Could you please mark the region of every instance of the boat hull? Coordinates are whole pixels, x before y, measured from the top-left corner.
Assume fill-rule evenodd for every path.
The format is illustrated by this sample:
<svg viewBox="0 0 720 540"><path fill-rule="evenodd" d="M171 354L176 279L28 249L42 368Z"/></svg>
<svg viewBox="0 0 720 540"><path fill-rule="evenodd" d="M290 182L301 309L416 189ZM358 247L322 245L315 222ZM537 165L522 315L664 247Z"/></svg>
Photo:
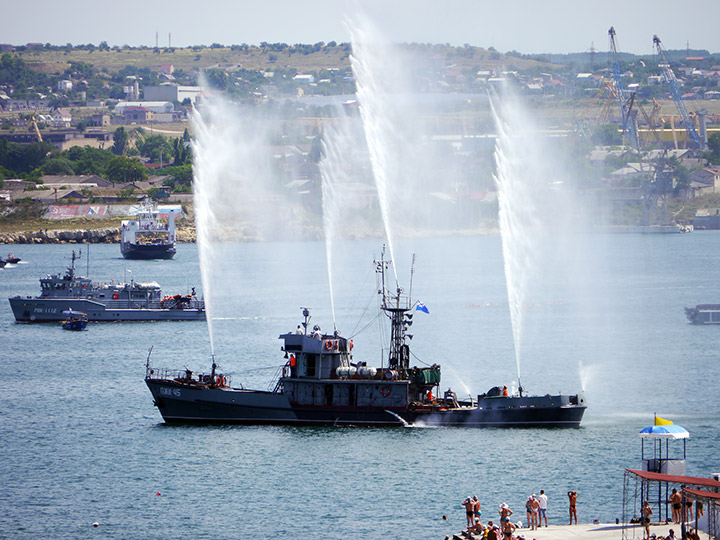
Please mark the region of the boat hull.
<svg viewBox="0 0 720 540"><path fill-rule="evenodd" d="M586 406L569 404L568 396L519 397L494 399L474 406L451 409L428 408L424 409L367 407L311 406L294 406L283 393L201 386L190 386L170 380L148 377L146 383L165 422L170 423L205 423L307 425L403 426L411 425L447 427L579 427ZM526 400L543 400L533 402Z"/></svg>
<svg viewBox="0 0 720 540"><path fill-rule="evenodd" d="M63 322L62 327L63 329L71 331L80 331L85 330L87 325L88 321L82 321L76 320L74 321L67 321Z"/></svg>
<svg viewBox="0 0 720 540"><path fill-rule="evenodd" d="M720 324L720 305L714 304L701 304L691 308L686 307L685 310L687 318L691 323L701 325L716 324Z"/></svg>
<svg viewBox="0 0 720 540"><path fill-rule="evenodd" d="M158 244L135 244L127 242L121 242L121 252L124 258L128 259L141 260L166 259L172 259L176 253L175 245L170 243Z"/></svg>
<svg viewBox="0 0 720 540"><path fill-rule="evenodd" d="M133 308L129 301L121 300L116 301L110 300L102 303L86 299L63 298L49 299L14 297L9 299L10 305L17 322L37 323L42 322L58 322L66 319L62 312L69 309L86 313L89 321L107 322L112 321L173 321L206 320L205 309L155 308Z"/></svg>

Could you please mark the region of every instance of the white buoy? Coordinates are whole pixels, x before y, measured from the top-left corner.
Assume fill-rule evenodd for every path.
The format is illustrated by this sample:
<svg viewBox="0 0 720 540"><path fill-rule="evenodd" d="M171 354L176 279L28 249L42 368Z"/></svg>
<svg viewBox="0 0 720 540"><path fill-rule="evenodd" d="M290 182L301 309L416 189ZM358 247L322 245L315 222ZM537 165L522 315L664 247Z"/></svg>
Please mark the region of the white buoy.
<svg viewBox="0 0 720 540"><path fill-rule="evenodd" d="M99 528L99 524L98 522L94 522L93 525L93 527L97 528L98 526Z"/></svg>

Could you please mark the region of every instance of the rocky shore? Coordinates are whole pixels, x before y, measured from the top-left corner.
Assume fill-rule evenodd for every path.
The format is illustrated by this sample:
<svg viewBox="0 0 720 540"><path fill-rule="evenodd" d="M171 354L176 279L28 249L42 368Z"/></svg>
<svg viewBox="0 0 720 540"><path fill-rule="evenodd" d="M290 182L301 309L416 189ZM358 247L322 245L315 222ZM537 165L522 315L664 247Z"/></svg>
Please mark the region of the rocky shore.
<svg viewBox="0 0 720 540"><path fill-rule="evenodd" d="M28 231L0 234L0 244L52 244L75 243L120 243L120 228L110 228L85 230L81 229L73 230L52 230L42 229L38 231ZM177 242L192 243L196 241L195 227L184 227L176 229Z"/></svg>

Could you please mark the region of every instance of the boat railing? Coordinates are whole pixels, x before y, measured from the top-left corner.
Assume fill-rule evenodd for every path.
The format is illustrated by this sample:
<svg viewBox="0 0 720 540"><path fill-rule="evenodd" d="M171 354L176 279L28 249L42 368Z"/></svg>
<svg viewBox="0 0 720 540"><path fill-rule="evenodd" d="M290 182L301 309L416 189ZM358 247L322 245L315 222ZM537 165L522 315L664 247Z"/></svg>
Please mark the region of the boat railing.
<svg viewBox="0 0 720 540"><path fill-rule="evenodd" d="M183 384L202 386L215 386L230 387L232 378L228 375L216 373L215 378L210 374L196 373L186 369L181 370L164 368L155 368L147 365L146 370L146 380L153 380L172 381Z"/></svg>
<svg viewBox="0 0 720 540"><path fill-rule="evenodd" d="M288 361L287 363L278 367L268 387L268 391L275 393L280 393L283 388L283 377L290 376L290 364Z"/></svg>

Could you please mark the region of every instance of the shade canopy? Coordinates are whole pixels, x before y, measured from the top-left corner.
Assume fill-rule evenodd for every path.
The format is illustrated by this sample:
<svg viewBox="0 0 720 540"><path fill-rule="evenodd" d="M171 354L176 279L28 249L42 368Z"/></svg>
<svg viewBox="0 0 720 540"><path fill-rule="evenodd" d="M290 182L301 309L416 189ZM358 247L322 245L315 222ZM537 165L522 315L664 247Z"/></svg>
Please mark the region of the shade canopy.
<svg viewBox="0 0 720 540"><path fill-rule="evenodd" d="M689 432L679 425L670 424L672 425L654 425L645 428L639 432L639 437L642 438L665 439L685 439L689 437Z"/></svg>

